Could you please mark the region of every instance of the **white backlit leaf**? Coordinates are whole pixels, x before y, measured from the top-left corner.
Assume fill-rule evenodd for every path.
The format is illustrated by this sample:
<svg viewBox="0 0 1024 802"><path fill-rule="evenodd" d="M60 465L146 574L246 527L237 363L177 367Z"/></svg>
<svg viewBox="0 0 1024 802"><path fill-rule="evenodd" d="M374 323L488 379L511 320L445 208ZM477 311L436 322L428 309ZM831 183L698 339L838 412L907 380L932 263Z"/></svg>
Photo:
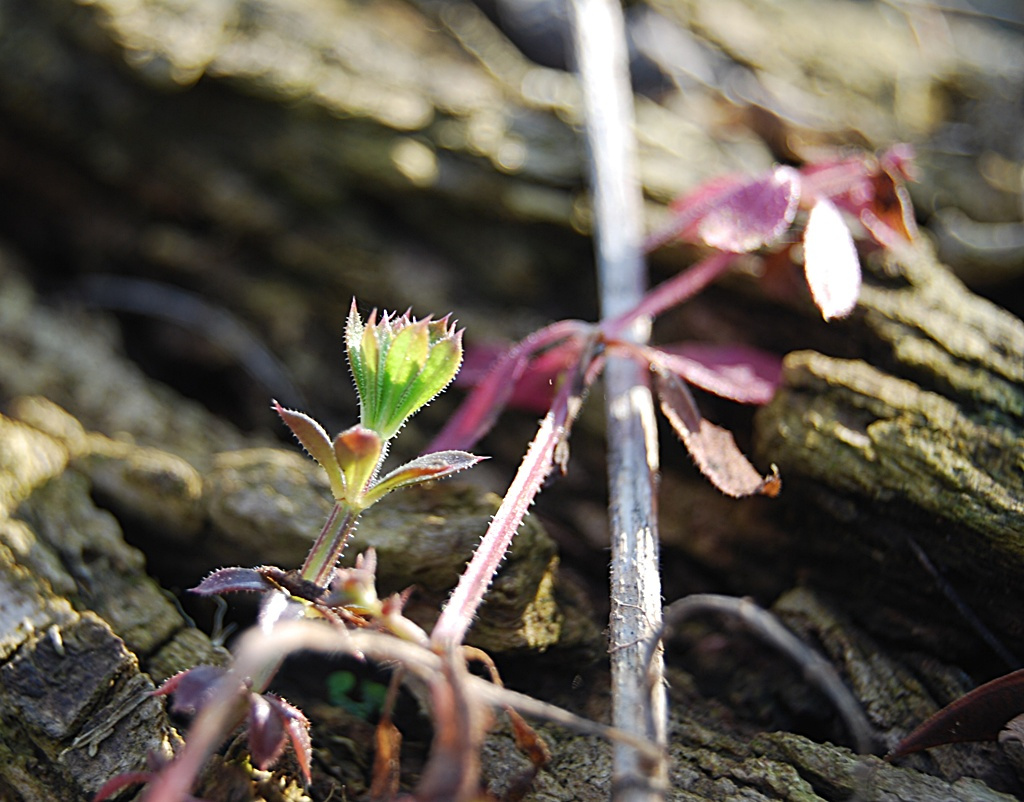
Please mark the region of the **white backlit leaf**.
<svg viewBox="0 0 1024 802"><path fill-rule="evenodd" d="M818 199L809 214L804 234L804 266L806 279L814 301L826 320L843 317L850 313L856 304L861 284L861 271L858 257L852 236L837 207L828 200Z"/></svg>

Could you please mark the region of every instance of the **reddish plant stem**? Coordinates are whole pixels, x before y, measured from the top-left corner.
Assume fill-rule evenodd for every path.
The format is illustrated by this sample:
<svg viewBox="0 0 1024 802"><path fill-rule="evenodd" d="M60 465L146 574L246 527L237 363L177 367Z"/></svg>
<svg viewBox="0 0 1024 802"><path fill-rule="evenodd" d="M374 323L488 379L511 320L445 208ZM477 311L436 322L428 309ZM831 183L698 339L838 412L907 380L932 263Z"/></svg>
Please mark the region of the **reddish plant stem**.
<svg viewBox="0 0 1024 802"><path fill-rule="evenodd" d="M662 283L646 294L640 302L631 309L601 324L602 331L612 338L619 335L638 319L652 318L696 295L721 275L728 268L736 254L725 252L717 252Z"/></svg>
<svg viewBox="0 0 1024 802"><path fill-rule="evenodd" d="M568 451L560 447L567 443L570 428L580 410L585 393L603 368L604 360L598 352L599 341L596 333L583 342L576 370L564 379L495 515L431 633L431 645L439 651L447 651L462 643L486 591L529 509L555 464L564 469Z"/></svg>
<svg viewBox="0 0 1024 802"><path fill-rule="evenodd" d="M564 415L560 422L555 412L550 410L542 421L533 441L486 532L431 633L431 641L435 648L449 649L461 644L488 587L506 553L519 526L552 468L555 449L564 436Z"/></svg>

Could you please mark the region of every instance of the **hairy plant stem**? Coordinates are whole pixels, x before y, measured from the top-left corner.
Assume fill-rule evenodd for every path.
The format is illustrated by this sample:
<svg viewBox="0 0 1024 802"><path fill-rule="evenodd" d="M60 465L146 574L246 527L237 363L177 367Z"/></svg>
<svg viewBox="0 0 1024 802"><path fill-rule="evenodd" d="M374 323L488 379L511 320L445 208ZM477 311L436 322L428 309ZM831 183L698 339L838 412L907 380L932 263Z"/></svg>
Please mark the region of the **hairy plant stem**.
<svg viewBox="0 0 1024 802"><path fill-rule="evenodd" d="M329 583L337 563L354 528L361 511L357 511L347 504L336 501L319 535L310 550L301 569L301 577L323 588Z"/></svg>
<svg viewBox="0 0 1024 802"><path fill-rule="evenodd" d="M518 528L551 469L557 444L564 438L564 418L560 422L553 410L544 418L532 443L487 530L431 633L431 641L435 646L450 649L461 644L486 591Z"/></svg>
<svg viewBox="0 0 1024 802"><path fill-rule="evenodd" d="M584 342L576 371L563 381L499 507L429 637L434 648L447 651L461 645L487 590L519 527L555 464L565 469L569 431L583 403L583 397L603 367L603 360L596 356L598 339L595 333Z"/></svg>
<svg viewBox="0 0 1024 802"><path fill-rule="evenodd" d="M666 707L660 639L661 602L655 496L658 467L657 435L647 368L625 357L608 354L605 372L608 428L609 514L612 547L610 636L613 725L664 747L666 740ZM597 263L603 320L624 314L641 301L646 284L642 248L641 191L635 177L632 96L629 83L622 12L617 0L572 0L578 72L583 91L591 169ZM652 762L636 750L618 743L613 756L613 799L617 802L636 802L663 799L668 785L665 757ZM651 318L639 314L621 331L621 339L638 343L647 342Z"/></svg>

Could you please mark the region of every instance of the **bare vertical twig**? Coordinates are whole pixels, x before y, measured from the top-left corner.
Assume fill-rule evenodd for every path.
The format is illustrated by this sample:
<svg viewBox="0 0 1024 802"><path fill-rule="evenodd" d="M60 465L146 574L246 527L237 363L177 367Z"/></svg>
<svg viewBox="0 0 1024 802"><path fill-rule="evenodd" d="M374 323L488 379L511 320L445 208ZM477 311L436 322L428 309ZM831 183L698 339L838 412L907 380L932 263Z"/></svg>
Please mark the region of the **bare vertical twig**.
<svg viewBox="0 0 1024 802"><path fill-rule="evenodd" d="M659 634L661 627L661 590L658 562L658 542L654 500L658 465L658 452L653 408L647 371L632 360L609 356L605 372L609 449L609 513L612 541L611 592L611 660L614 726L664 745L666 740L666 706ZM646 282L642 249L641 191L635 177L634 116L626 56L623 17L617 0L572 0L577 63L584 95L587 139L590 153L596 251L603 319L622 314L642 300ZM664 759L653 765L629 747L615 746L613 798L618 802L638 802L664 798L667 772ZM649 337L650 318L637 318L621 338L644 343Z"/></svg>

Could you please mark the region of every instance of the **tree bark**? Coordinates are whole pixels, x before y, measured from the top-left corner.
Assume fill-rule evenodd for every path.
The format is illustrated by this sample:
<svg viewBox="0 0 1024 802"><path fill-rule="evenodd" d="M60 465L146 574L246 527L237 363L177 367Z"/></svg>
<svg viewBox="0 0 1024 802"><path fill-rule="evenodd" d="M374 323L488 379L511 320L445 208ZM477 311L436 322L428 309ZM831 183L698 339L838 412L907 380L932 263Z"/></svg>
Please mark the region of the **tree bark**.
<svg viewBox="0 0 1024 802"><path fill-rule="evenodd" d="M0 0L0 197L0 406L0 757L0 794L16 799L83 799L116 772L144 767L147 751L166 753L178 736L146 689L175 670L223 655L184 620L159 583L187 584L218 564L298 563L326 513L316 468L274 440L269 398L304 407L337 431L356 416L338 340L348 301L457 316L475 338L517 337L554 317L597 315L589 262L578 90L569 74L527 62L475 5L457 3L95 2ZM664 455L662 552L685 553L685 584L667 568L664 586L751 593L829 658L864 706L882 749L1024 650L1020 617L1024 331L1020 320L964 288L926 246L866 259L866 285L854 316L824 328L805 299L767 297L748 276L734 277L655 329L759 343L789 353L778 398L756 416L752 437L759 462L779 464L785 488L781 499L725 504ZM875 148L907 135L923 147L922 209L950 197L981 220L1015 220L1012 193L999 189L1000 160L952 158L938 136L972 98L996 97L993 84L1020 89L1005 53L1019 53L1018 34L946 17L949 35L983 43L973 49L920 46L913 25L883 4L832 2L772 5L697 1L637 7L682 38L662 55L662 102L637 97L640 170L653 221L665 201L711 175L767 168L776 157L801 158L817 145L856 141ZM800 674L719 620L696 622L669 645L671 799L1004 799L1022 788L998 746L956 746L890 765L820 741L850 742ZM604 716L604 675L587 660L603 646L580 589L559 579L553 541L528 526L476 631L485 647L528 669L508 683ZM392 517L368 520L351 552L376 545L390 590L418 583L423 615L438 607L494 501L473 488L399 499ZM554 761L534 782L534 799L608 799L611 768L605 745L548 730ZM581 547L594 492L547 509L581 574L589 558ZM483 767L494 791L511 790L525 767L502 732L487 744ZM602 481L586 413L575 431L568 490ZM367 727L321 707L317 743L362 748ZM1020 132L1019 120L991 117L975 130L983 150L1012 154L1000 132ZM177 389L149 378L126 356L114 321L97 308L118 311L133 355ZM335 753L323 758L356 799L359 771ZM520 444L515 418L488 443L512 461ZM396 446L414 454L429 436L412 426ZM655 270L676 270L688 253L660 253ZM318 775L311 796L324 799L341 781ZM444 416L443 399L422 416L428 429ZM498 459L485 481L501 486ZM133 293L126 277L150 282Z"/></svg>

